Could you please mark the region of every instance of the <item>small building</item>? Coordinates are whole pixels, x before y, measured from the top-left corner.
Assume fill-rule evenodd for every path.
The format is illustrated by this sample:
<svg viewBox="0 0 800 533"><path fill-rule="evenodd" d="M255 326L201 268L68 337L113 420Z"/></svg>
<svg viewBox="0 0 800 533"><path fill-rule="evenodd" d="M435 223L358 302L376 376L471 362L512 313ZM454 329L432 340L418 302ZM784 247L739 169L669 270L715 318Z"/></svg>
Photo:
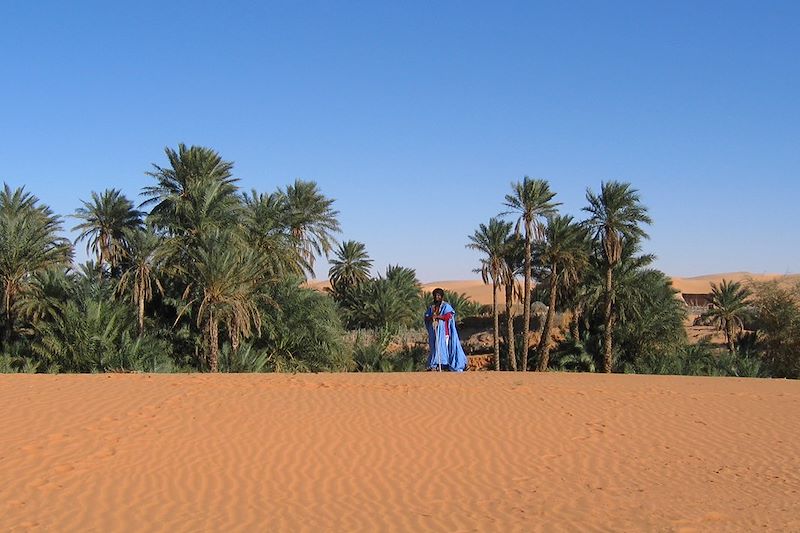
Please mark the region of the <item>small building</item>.
<svg viewBox="0 0 800 533"><path fill-rule="evenodd" d="M707 310L711 307L711 293L682 293L682 297L690 312L701 313Z"/></svg>

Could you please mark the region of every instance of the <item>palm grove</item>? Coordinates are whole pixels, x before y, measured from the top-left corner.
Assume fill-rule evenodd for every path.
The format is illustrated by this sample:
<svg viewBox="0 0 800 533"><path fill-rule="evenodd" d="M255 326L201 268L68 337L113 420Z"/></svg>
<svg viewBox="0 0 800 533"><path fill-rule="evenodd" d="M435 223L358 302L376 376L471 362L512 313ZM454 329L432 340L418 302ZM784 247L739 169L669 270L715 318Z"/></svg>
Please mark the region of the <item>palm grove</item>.
<svg viewBox="0 0 800 533"><path fill-rule="evenodd" d="M96 193L69 217L92 259L81 266L72 265L73 244L62 236L64 221L28 191L5 186L0 193L0 277L3 287L1 372L196 371L332 371L419 370L424 365L425 342L397 343L398 338L424 339L419 320L427 300L413 269L397 265L374 277L365 245L354 241L337 242L338 213L314 182L300 180L270 193L239 190L232 163L204 146L166 148L167 165L152 165L139 207L115 188ZM512 185L497 216L468 236L467 246L481 252L480 274L494 288L491 323L495 370L583 370L707 374L798 376L800 335L799 289L769 284L753 290L731 282L714 288L713 304L703 319L718 325L726 337L726 349L687 343L684 325L686 313L666 275L650 267L654 256L640 252L650 220L636 190L626 183L604 182L598 194L588 190L584 221L558 213L557 197L546 181L526 178ZM321 255L330 256L330 289L325 294L302 285ZM485 311L462 294L446 294L462 319Z"/></svg>

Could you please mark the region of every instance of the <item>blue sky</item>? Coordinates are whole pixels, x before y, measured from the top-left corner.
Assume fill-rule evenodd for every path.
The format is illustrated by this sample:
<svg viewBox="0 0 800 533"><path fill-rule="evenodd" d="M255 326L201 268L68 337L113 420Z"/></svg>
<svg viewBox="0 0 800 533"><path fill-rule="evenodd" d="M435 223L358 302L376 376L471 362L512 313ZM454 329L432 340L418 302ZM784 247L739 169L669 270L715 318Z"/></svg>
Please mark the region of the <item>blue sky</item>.
<svg viewBox="0 0 800 533"><path fill-rule="evenodd" d="M133 198L153 180L143 173L166 160L162 151L181 142L212 147L234 163L242 188L268 192L299 178L316 181L325 195L336 199L345 238L364 242L379 272L392 263L416 268L421 281L474 278L479 256L464 246L479 224L500 213L511 183L526 175L549 180L565 212L580 217L587 187L598 190L602 180L630 181L638 190L654 221L645 250L658 255L656 266L672 276L689 276L732 271L800 273L800 237L796 234L800 194L800 3L794 2L200 2L27 2L0 2L0 179L13 187L24 186L60 214L69 215L94 191L117 187ZM327 262L319 262L316 277L327 274Z"/></svg>

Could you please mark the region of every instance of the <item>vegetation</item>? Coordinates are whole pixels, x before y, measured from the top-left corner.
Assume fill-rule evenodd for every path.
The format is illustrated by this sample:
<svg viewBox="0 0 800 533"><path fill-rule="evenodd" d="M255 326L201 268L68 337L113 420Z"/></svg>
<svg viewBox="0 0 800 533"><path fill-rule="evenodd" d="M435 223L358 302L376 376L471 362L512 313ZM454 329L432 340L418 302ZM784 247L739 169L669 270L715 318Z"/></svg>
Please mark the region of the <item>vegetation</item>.
<svg viewBox="0 0 800 533"><path fill-rule="evenodd" d="M548 220L543 239L537 243L534 250L535 264L541 266L537 277L549 288L548 309L543 330L537 350L539 361L537 369L542 372L548 368L551 345L551 332L555 315L559 292L566 290L577 284L581 274L588 267L589 247L586 229L573 221L572 216L553 216Z"/></svg>
<svg viewBox="0 0 800 533"><path fill-rule="evenodd" d="M182 145L165 149L166 164L152 166L139 208L117 188L93 193L72 215L78 235L75 244L62 237L62 219L27 191L4 186L0 194L0 278L3 294L0 343L0 372L153 372L198 371L225 372L410 371L424 369L428 347L421 317L430 299L411 268L393 264L375 276L366 245L352 240L336 241L340 227L333 200L324 196L315 182L300 180L271 192L240 192L232 163L210 148ZM476 270L492 288L492 306L486 309L463 294L444 291L461 326L490 328L494 370L558 370L800 378L800 286L776 282L750 284L725 280L712 286L710 306L698 321L716 326L725 336L725 344L690 343L686 334L687 311L665 274L651 267L655 256L641 252L645 226L652 223L637 191L629 183L603 182L598 193L587 190L584 221L559 213L549 182L525 177L501 201L515 221L492 218L466 237L466 246L481 254ZM330 289L325 293L304 286L318 258L330 254ZM72 263L73 245L83 244L93 260L79 266Z"/></svg>
<svg viewBox="0 0 800 533"><path fill-rule="evenodd" d="M719 284L711 283L711 300L710 309L702 315L701 319L709 320L725 333L728 349L731 353L735 353L735 337L744 327L744 319L751 313L747 301L751 293L749 289L742 287L740 283L724 280Z"/></svg>
<svg viewBox="0 0 800 533"><path fill-rule="evenodd" d="M627 241L637 242L647 236L640 224L650 224L651 220L646 213L646 209L640 202L638 192L627 183L613 181L601 184L601 190L599 196L587 190L588 206L583 209L591 215L585 223L592 233L605 276L605 281L603 289L604 320L603 351L603 371L609 373L612 369L613 347L613 331L616 317L615 310L616 299L614 279L613 275L615 268L621 261L623 248Z"/></svg>
<svg viewBox="0 0 800 533"><path fill-rule="evenodd" d="M495 370L500 370L499 323L499 314L497 298L499 285L502 281L503 267L503 257L508 237L512 224L492 218L487 225L481 224L478 230L468 238L471 242L466 246L479 251L486 256L482 261L482 266L479 270L485 283L490 281L492 286L493 336L493 346L495 366Z"/></svg>
<svg viewBox="0 0 800 533"><path fill-rule="evenodd" d="M754 329L756 336L754 354L763 364L766 374L775 377L800 378L800 282L792 286L783 285L776 281L754 284L751 302L752 310L755 317Z"/></svg>
<svg viewBox="0 0 800 533"><path fill-rule="evenodd" d="M3 343L7 346L16 340L17 332L17 308L20 299L29 294L31 288L30 281L33 276L49 268L67 265L72 256L72 248L68 241L58 235L61 230L61 220L46 206L39 204L38 198L20 188L12 191L6 183L0 194L0 279L3 291Z"/></svg>
<svg viewBox="0 0 800 533"><path fill-rule="evenodd" d="M524 229L524 265L523 276L524 280L523 299L523 345L519 369L523 371L527 371L531 304L532 242L542 237L544 230L543 219L554 214L559 203L551 202L556 194L550 190L548 182L540 179L531 179L526 175L522 181L512 184L512 194L506 195L505 200L505 206L509 208L508 214L513 214L517 215L516 233L520 233L520 229Z"/></svg>
<svg viewBox="0 0 800 533"><path fill-rule="evenodd" d="M76 241L87 240L87 251L93 251L97 256L96 264L101 275L107 263L112 272L120 265L128 248L126 238L131 230L139 229L142 224L142 213L134 209L133 203L129 200L117 189L109 189L99 195L93 191L91 202L83 202L84 206L76 210L74 217L84 221L72 229L82 231Z"/></svg>

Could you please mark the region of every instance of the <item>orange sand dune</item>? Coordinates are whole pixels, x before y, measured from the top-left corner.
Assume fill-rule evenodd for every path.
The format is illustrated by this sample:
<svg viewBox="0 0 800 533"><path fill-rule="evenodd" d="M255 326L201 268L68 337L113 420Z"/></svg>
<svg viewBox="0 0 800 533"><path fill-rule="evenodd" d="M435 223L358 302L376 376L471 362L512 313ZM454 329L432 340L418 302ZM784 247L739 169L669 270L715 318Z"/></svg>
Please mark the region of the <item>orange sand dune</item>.
<svg viewBox="0 0 800 533"><path fill-rule="evenodd" d="M754 274L745 272L711 274L702 276L685 278L677 277L672 278L673 286L682 293L710 293L712 282L719 284L724 279L731 281L768 281L776 279L784 279L793 283L800 282L800 274ZM492 290L491 285L484 284L481 280L449 280L424 283L423 290L430 291L438 286L451 291L465 294L474 301L489 306L492 302ZM310 280L307 285L320 291L329 286L329 282L325 280ZM500 305L504 305L504 293L502 287L498 289L498 301Z"/></svg>
<svg viewBox="0 0 800 533"><path fill-rule="evenodd" d="M754 274L746 272L737 272L733 273L722 273L688 278L672 277L673 286L681 293L698 293L703 294L711 292L711 282L718 284L723 280L744 282L751 281L768 281L780 279L793 283L800 282L800 274L783 275L779 274ZM486 285L480 280L459 280L455 281L441 281L423 284L423 286L427 291L439 286L446 289L465 294L478 303L489 305L492 301L492 292L491 285ZM501 287L498 293L498 300L501 306L504 301L504 293Z"/></svg>
<svg viewBox="0 0 800 533"><path fill-rule="evenodd" d="M0 403L3 407L0 444L0 530L83 531L536 531L611 531L800 530L800 383L792 381L611 375L482 373L450 374L223 375L0 375Z"/></svg>
<svg viewBox="0 0 800 533"><path fill-rule="evenodd" d="M438 287L442 288L449 291L466 294L471 300L486 305L491 305L492 301L492 288L491 284L484 284L482 280L451 280L449 281L437 281L423 284L423 290L430 291ZM502 287L498 287L498 305L504 305L504 292Z"/></svg>
<svg viewBox="0 0 800 533"><path fill-rule="evenodd" d="M751 281L760 282L776 280L776 279L785 280L792 283L800 282L800 274L780 275L782 274L754 274L746 272L735 272L715 274L688 278L672 277L673 286L682 293L706 294L711 292L711 284L712 282L718 285L724 280L746 283Z"/></svg>

